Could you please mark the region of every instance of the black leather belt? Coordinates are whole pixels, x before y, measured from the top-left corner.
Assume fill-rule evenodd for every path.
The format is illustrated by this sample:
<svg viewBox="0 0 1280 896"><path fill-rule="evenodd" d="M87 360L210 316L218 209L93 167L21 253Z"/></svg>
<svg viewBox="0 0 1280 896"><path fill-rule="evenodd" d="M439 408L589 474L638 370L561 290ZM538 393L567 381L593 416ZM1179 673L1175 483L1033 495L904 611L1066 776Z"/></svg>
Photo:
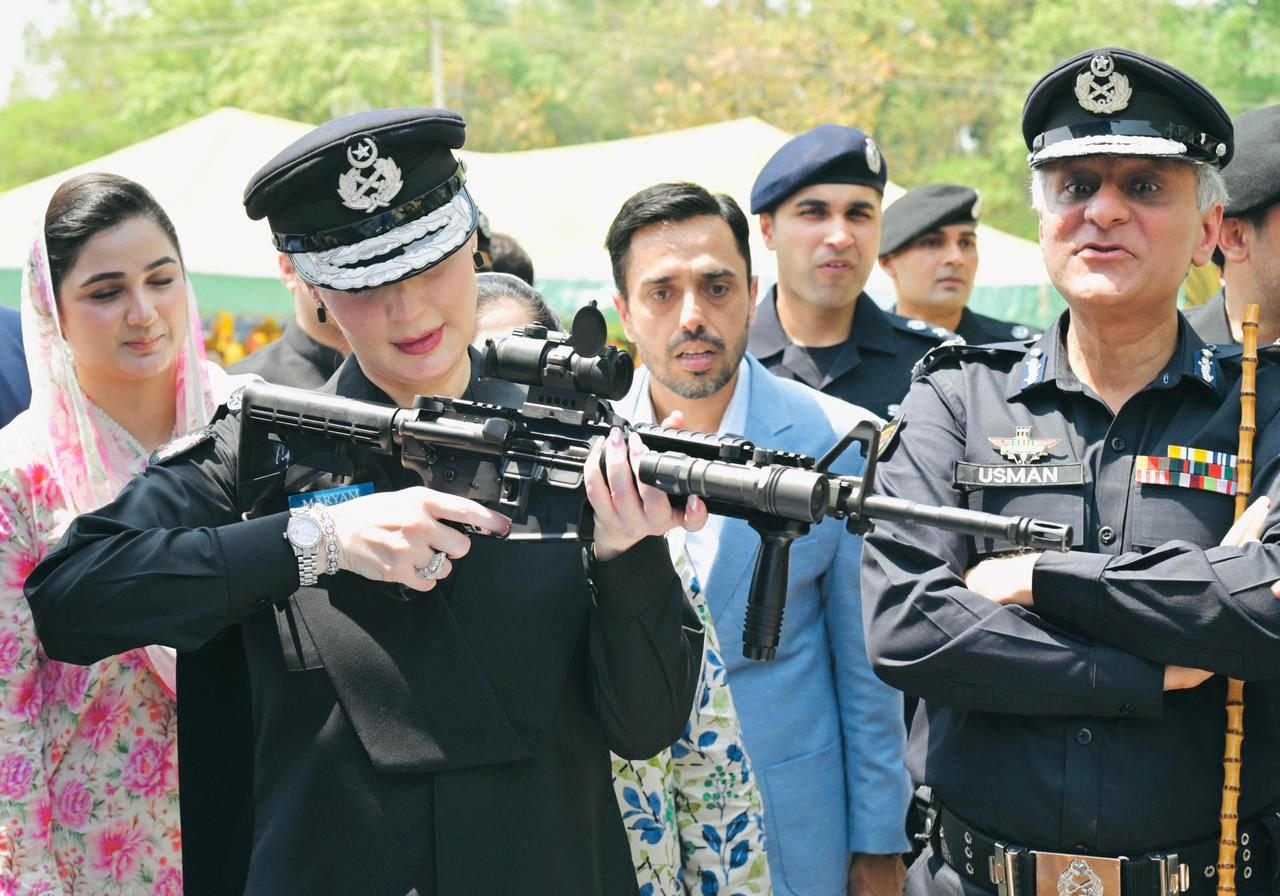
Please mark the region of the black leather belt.
<svg viewBox="0 0 1280 896"><path fill-rule="evenodd" d="M940 858L967 880L999 896L1212 896L1216 890L1217 840L1209 841L1165 852L1152 852L1136 857L1106 857L1057 853L1034 850L990 837L936 803L931 807L930 842ZM1269 835L1261 824L1251 821L1240 825L1237 859L1237 889L1242 890L1260 885L1268 867Z"/></svg>

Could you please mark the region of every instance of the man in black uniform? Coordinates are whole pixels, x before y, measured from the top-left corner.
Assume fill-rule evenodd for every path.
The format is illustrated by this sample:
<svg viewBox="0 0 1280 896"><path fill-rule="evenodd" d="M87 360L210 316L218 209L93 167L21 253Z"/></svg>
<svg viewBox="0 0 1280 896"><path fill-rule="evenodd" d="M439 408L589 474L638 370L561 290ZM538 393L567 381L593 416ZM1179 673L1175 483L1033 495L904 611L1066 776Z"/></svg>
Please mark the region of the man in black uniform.
<svg viewBox="0 0 1280 896"><path fill-rule="evenodd" d="M0 428L28 407L31 391L25 357L19 313L12 309L0 307Z"/></svg>
<svg viewBox="0 0 1280 896"><path fill-rule="evenodd" d="M972 345L1025 339L1040 332L971 311L968 307L979 263L978 228L981 196L972 188L948 184L931 184L905 193L884 211L879 264L894 282L897 298L894 312L951 330Z"/></svg>
<svg viewBox="0 0 1280 896"><path fill-rule="evenodd" d="M312 301L304 284L299 279L287 254L281 252L278 256L281 279L294 298L295 310L294 319L286 324L281 338L250 355L230 368L229 372L237 374L256 374L271 383L313 389L323 385L339 367L348 349L340 330L328 320L322 304Z"/></svg>
<svg viewBox="0 0 1280 896"><path fill-rule="evenodd" d="M1224 287L1205 304L1188 312L1186 318L1205 342L1224 344L1239 343L1244 312L1249 303L1260 305L1259 341L1265 343L1280 339L1280 104L1243 113L1235 119L1236 151L1230 165L1222 173L1229 192L1216 257L1222 267Z"/></svg>
<svg viewBox="0 0 1280 896"><path fill-rule="evenodd" d="M1069 522L1075 534L1070 553L1023 553L1004 543L881 521L865 539L863 589L872 665L887 682L925 698L927 724L912 725L908 767L934 792L931 844L908 875L907 893L1114 896L1209 895L1214 888L1223 764L1225 675L1247 681L1238 889L1269 892L1280 783L1280 606L1269 587L1280 575L1280 512L1266 515L1263 543L1220 547L1233 516L1241 364L1239 349L1206 346L1176 311L1177 291L1189 264L1207 262L1217 238L1225 195L1217 167L1231 159L1232 123L1213 96L1182 72L1131 51L1108 49L1082 53L1044 76L1029 95L1022 115L1046 269L1070 308L1042 337L1021 347L947 347L934 352L906 400L896 438L882 454L877 486L887 494L922 502ZM1265 357L1259 375L1254 493L1274 497L1280 489L1280 377Z"/></svg>
<svg viewBox="0 0 1280 896"><path fill-rule="evenodd" d="M302 460L272 456L250 470L241 467L239 414L233 410L183 444L161 449L146 472L110 506L74 521L62 545L28 578L28 596L48 655L82 664L139 645L162 642L184 651L243 651L252 700L253 829L246 881L210 870L210 855L223 848L225 811L204 776L232 784L215 751L240 746L225 732L181 755L185 864L209 875L186 883L186 893L464 895L484 893L637 893L634 871L611 785L609 752L644 758L673 742L688 720L702 642L660 534L680 522L697 529L705 520L705 504L675 512L661 491L635 485L631 459L644 449L617 430L586 459L586 490L595 514L594 544L517 542L466 534L506 533L510 520L470 500L424 488L393 459L356 451L349 485L368 483L373 492L341 503L331 475L306 488L329 494L286 502L292 482L312 482ZM452 151L464 142L463 119L445 110L400 109L366 113L328 123L287 148L253 177L244 197L251 218L268 217L276 242L344 333L354 352L324 389L341 396L406 406L417 392L512 405L523 398L517 386L479 378L473 350L475 209ZM215 681L179 677L181 726L241 699L233 673Z"/></svg>
<svg viewBox="0 0 1280 896"><path fill-rule="evenodd" d="M778 283L760 301L747 350L776 375L796 380L882 416L894 416L910 384L911 368L928 350L955 336L946 329L884 312L862 291L879 254L882 199L888 167L873 139L854 128L826 124L790 140L765 164L752 189L751 212L758 215L765 244L778 255Z"/></svg>

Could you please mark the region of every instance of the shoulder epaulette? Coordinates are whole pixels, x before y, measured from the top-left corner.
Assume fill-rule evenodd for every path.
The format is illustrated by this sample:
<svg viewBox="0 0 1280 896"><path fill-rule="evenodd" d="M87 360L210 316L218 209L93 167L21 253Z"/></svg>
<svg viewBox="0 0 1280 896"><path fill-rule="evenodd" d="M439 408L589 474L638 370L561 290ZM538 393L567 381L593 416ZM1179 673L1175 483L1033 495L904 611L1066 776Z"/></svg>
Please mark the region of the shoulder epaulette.
<svg viewBox="0 0 1280 896"><path fill-rule="evenodd" d="M149 466L155 466L163 464L180 456L212 438L214 434L214 425L211 423L177 437L154 450L148 461Z"/></svg>
<svg viewBox="0 0 1280 896"><path fill-rule="evenodd" d="M947 328L931 324L920 319L908 318L895 314L889 314L888 317L895 328L914 336L940 342L961 339L957 334Z"/></svg>
<svg viewBox="0 0 1280 896"><path fill-rule="evenodd" d="M1030 338L1026 340L982 345L969 345L962 341L946 343L930 350L917 362L912 371L912 381L941 367L949 361L981 361L990 359L1001 358L1010 363L1024 356L1029 349L1037 342L1038 338Z"/></svg>
<svg viewBox="0 0 1280 896"><path fill-rule="evenodd" d="M1205 346L1212 349L1213 356L1220 362L1231 368L1235 369L1240 367L1243 359L1243 346L1233 343L1229 345L1210 344ZM1260 363L1269 366L1280 365L1280 340L1272 343L1259 344L1258 349L1258 355Z"/></svg>
<svg viewBox="0 0 1280 896"><path fill-rule="evenodd" d="M184 454L213 437L216 424L230 414L240 410L243 387L239 387L214 412L208 424L177 437L158 447L149 457L148 464L152 466L165 463Z"/></svg>

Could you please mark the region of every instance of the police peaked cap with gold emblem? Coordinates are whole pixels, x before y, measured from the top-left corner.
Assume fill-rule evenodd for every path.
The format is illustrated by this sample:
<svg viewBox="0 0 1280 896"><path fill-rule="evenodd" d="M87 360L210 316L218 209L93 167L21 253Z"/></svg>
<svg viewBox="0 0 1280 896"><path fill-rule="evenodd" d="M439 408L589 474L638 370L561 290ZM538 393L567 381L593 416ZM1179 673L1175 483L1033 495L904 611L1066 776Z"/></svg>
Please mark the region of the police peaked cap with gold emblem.
<svg viewBox="0 0 1280 896"><path fill-rule="evenodd" d="M1233 124L1222 106L1206 88L1176 68L1136 52L1116 47L1086 51L1058 65L1033 87L1023 108L1022 129L1033 169L1055 159L1093 155L1154 156L1223 166L1232 158Z"/></svg>
<svg viewBox="0 0 1280 896"><path fill-rule="evenodd" d="M444 109L393 109L359 113L326 123L285 148L251 178L243 198L250 219L267 218L276 248L289 255L297 272L311 284L338 290L356 291L397 282L428 269L464 246L477 227L477 209L465 187L464 168L452 151L464 145L465 123L459 114Z"/></svg>
<svg viewBox="0 0 1280 896"><path fill-rule="evenodd" d="M1280 104L1244 112L1234 120L1236 149L1234 157L1223 173L1229 196L1225 211L1228 217L1239 217L1280 203Z"/></svg>
<svg viewBox="0 0 1280 896"><path fill-rule="evenodd" d="M820 126L788 141L767 162L756 179L750 196L752 214L770 213L791 196L803 188L819 183L836 183L868 186L883 194L888 175L887 164L873 139L859 129L829 124Z"/></svg>
<svg viewBox="0 0 1280 896"><path fill-rule="evenodd" d="M949 184L932 184L909 191L890 204L884 211L879 256L885 257L903 248L924 235L950 225L961 224L976 225L980 215L981 199L978 191L968 187Z"/></svg>

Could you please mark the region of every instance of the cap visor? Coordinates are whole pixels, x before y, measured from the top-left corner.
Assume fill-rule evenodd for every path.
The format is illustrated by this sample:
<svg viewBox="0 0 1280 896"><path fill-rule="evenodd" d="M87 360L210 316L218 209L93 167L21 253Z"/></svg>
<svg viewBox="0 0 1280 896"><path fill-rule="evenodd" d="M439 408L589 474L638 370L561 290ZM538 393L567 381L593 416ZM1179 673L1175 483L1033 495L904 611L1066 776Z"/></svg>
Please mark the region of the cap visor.
<svg viewBox="0 0 1280 896"><path fill-rule="evenodd" d="M421 217L379 235L354 244L320 252L289 254L296 271L307 281L317 286L344 291L357 291L396 282L428 269L460 248L476 229L478 219L476 207L467 190L462 189L447 203Z"/></svg>
<svg viewBox="0 0 1280 896"><path fill-rule="evenodd" d="M1178 141L1157 137L1118 135L1099 135L1058 141L1029 156L1029 163L1033 168L1052 160L1096 155L1143 156L1175 158L1188 156L1188 146Z"/></svg>

